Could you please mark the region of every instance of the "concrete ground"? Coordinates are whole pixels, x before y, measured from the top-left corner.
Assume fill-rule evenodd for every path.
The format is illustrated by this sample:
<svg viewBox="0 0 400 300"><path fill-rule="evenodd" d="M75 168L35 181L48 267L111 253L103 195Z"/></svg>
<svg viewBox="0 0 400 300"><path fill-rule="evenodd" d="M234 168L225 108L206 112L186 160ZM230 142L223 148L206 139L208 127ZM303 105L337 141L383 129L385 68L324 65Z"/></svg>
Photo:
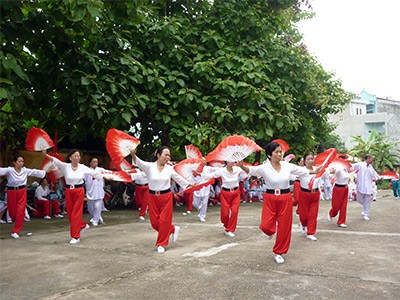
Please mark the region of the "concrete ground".
<svg viewBox="0 0 400 300"><path fill-rule="evenodd" d="M299 233L298 216L294 215L292 242L284 264L278 265L274 262L272 251L274 239L268 241L258 228L260 219L261 203L246 203L241 205L236 236L232 238L226 237L219 219L219 207L209 207L206 223L197 221L196 213L184 216L185 208L174 208L174 223L181 226L181 232L177 243L170 243L165 253L159 255L155 250L156 232L152 229L148 220L142 222L137 219L137 212L129 210L115 210L102 214L107 224L91 228L82 235L79 245L69 245L68 221L64 219L46 221L35 219L25 225L20 239L14 240L9 235L12 224L0 224L0 299L323 299L400 299L400 199L395 200L390 191L380 191L377 202L372 203L369 222L361 219L361 206L355 202L349 202L348 208L347 229L338 228L335 223L328 223L326 217L331 205L330 201L321 201L316 242L309 241Z"/></svg>

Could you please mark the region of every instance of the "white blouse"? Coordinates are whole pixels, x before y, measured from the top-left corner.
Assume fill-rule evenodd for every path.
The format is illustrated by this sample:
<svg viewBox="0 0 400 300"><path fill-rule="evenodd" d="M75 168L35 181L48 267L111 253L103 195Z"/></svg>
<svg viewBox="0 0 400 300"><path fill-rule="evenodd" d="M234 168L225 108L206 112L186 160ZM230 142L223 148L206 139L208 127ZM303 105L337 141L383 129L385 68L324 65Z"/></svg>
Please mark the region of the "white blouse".
<svg viewBox="0 0 400 300"><path fill-rule="evenodd" d="M309 171L306 169L285 161L280 161L281 168L279 172L274 169L269 161L268 161L258 166L249 166L249 174L253 176L263 177L265 181L265 185L266 189L288 189L290 184L291 175L296 175L300 177L300 179L309 175Z"/></svg>
<svg viewBox="0 0 400 300"><path fill-rule="evenodd" d="M58 159L54 157L52 157L53 161L53 164L61 169L65 178L66 184L69 185L76 185L83 184L84 180L85 174L88 174L94 177L99 180L103 178L101 174L98 172L84 165L79 163L78 166L77 170L73 170L71 164L72 163L68 163L62 162Z"/></svg>
<svg viewBox="0 0 400 300"><path fill-rule="evenodd" d="M244 172L240 167L234 166L232 167L233 171L229 173L226 167L220 168L217 170L213 172L209 173L205 173L203 172L201 176L203 180L208 180L212 178L217 178L221 177L222 181L222 188L230 189L238 187L239 185L240 176L242 176Z"/></svg>
<svg viewBox="0 0 400 300"><path fill-rule="evenodd" d="M102 178L97 178L85 172L84 177L85 184L86 190L86 196L88 200L96 200L103 199L105 195L104 186L104 179ZM96 167L95 169L91 168L88 168L96 172L108 172L110 171L100 167Z"/></svg>
<svg viewBox="0 0 400 300"><path fill-rule="evenodd" d="M136 156L136 164L146 175L148 180L149 186L149 190L156 191L161 191L166 190L171 188L171 177L175 181L184 189L191 183L185 179L177 173L171 165L165 164L162 170L159 172L156 162L147 162L142 160Z"/></svg>
<svg viewBox="0 0 400 300"><path fill-rule="evenodd" d="M36 189L35 192L35 198L37 198L39 200L48 200L49 191L49 187L46 185L44 189L43 188L40 184Z"/></svg>
<svg viewBox="0 0 400 300"><path fill-rule="evenodd" d="M14 167L7 167L5 168L0 168L0 176L4 176L4 174L7 178L7 186L14 187L16 187L27 184L27 177L30 176L41 178L44 178L46 175L46 171L42 170L33 169L29 169L24 167L22 167L20 172L18 173L15 169Z"/></svg>

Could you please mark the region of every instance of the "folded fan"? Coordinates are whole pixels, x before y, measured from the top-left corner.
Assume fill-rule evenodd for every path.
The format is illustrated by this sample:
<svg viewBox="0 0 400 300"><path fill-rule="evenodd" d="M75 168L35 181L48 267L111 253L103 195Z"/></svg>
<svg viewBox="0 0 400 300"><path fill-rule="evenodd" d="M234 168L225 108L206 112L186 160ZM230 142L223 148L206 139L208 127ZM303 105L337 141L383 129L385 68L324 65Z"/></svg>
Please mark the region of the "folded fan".
<svg viewBox="0 0 400 300"><path fill-rule="evenodd" d="M43 170L48 171L52 168L53 170L47 174L47 175L49 182L54 184L59 178L63 177L63 175L62 170L55 166L49 158L45 157L43 161L42 162L40 169ZM56 153L51 153L48 155L55 157L61 161L63 162L64 160L64 158L58 154Z"/></svg>
<svg viewBox="0 0 400 300"><path fill-rule="evenodd" d="M43 130L39 128L35 127L31 127L28 132L26 138L26 149L30 151L39 151L46 150L55 146L53 142L47 133Z"/></svg>
<svg viewBox="0 0 400 300"><path fill-rule="evenodd" d="M140 141L134 137L126 133L113 128L108 130L106 138L106 148L110 156L113 161L121 161L125 157L129 155L131 149L135 149L140 143Z"/></svg>
<svg viewBox="0 0 400 300"><path fill-rule="evenodd" d="M132 182L132 178L131 177L128 173L121 171L113 171L109 172L100 172L100 174L105 175L106 175L107 178L114 181L118 181L127 183Z"/></svg>
<svg viewBox="0 0 400 300"><path fill-rule="evenodd" d="M243 160L252 153L256 151L262 151L262 148L255 143L255 142L244 136L237 135L233 135L226 138L211 152L206 156L206 161L209 162L216 160L229 161L234 162Z"/></svg>
<svg viewBox="0 0 400 300"><path fill-rule="evenodd" d="M201 152L200 151L196 146L192 145L185 145L185 148L186 158L199 158L201 159L203 157Z"/></svg>

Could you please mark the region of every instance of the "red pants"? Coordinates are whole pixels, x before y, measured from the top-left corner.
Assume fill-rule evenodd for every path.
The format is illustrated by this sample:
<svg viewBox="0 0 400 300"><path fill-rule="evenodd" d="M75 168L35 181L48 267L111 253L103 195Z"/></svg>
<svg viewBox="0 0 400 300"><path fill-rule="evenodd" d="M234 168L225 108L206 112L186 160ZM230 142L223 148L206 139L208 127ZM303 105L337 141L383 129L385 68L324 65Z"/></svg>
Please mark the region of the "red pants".
<svg viewBox="0 0 400 300"><path fill-rule="evenodd" d="M234 232L236 229L239 209L240 203L240 192L239 188L234 191L228 191L221 189L221 204L220 219L224 226L226 232Z"/></svg>
<svg viewBox="0 0 400 300"><path fill-rule="evenodd" d="M243 201L247 201L245 195L244 181L243 183L242 180L239 184L240 196L240 200Z"/></svg>
<svg viewBox="0 0 400 300"><path fill-rule="evenodd" d="M175 227L172 223L173 209L173 200L172 191L158 196L149 193L148 196L149 201L150 221L152 226L158 233L157 241L155 245L158 246L163 246L163 247L168 245L170 235L175 232Z"/></svg>
<svg viewBox="0 0 400 300"><path fill-rule="evenodd" d="M79 188L72 189L66 188L65 192L66 204L67 215L70 222L70 236L76 239L80 238L80 230L86 227L87 223L82 220L83 209L84 201L84 196L85 192L83 187Z"/></svg>
<svg viewBox="0 0 400 300"><path fill-rule="evenodd" d="M266 235L272 235L276 233L276 241L273 250L274 253L279 255L288 253L291 239L292 227L292 201L290 193L278 195L264 193L262 208L261 223L259 227Z"/></svg>
<svg viewBox="0 0 400 300"><path fill-rule="evenodd" d="M192 211L193 209L193 192L189 192L191 193L184 193L183 195L185 203L186 201L188 206L187 210L189 211Z"/></svg>
<svg viewBox="0 0 400 300"><path fill-rule="evenodd" d="M148 198L149 190L148 185L142 186L140 186L136 185L135 190L134 200L138 208L140 207L139 217L140 216L141 216L145 217L148 206Z"/></svg>
<svg viewBox="0 0 400 300"><path fill-rule="evenodd" d="M332 207L330 211L329 212L330 217L335 218L339 211L339 217L337 223L338 224L346 224L347 205L348 201L348 187L337 187L336 184L333 188L332 197Z"/></svg>
<svg viewBox="0 0 400 300"><path fill-rule="evenodd" d="M27 194L26 188L18 190L7 190L7 202L8 210L10 218L14 221L14 226L11 233L15 233L19 234L21 231L23 226L25 214Z"/></svg>
<svg viewBox="0 0 400 300"><path fill-rule="evenodd" d="M320 197L320 191L312 192L305 192L300 189L299 196L299 206L298 211L300 219L301 224L307 228L307 235L314 235L316 231L317 227L317 220L319 207Z"/></svg>
<svg viewBox="0 0 400 300"><path fill-rule="evenodd" d="M36 198L35 197L34 202L36 204L38 213L35 213L35 216L40 218L46 216L50 216L54 214L56 215L60 214L60 206L57 200L40 200Z"/></svg>
<svg viewBox="0 0 400 300"><path fill-rule="evenodd" d="M293 196L294 200L293 202L293 206L297 206L299 201L299 196L300 188L301 186L299 181L294 181L293 186Z"/></svg>

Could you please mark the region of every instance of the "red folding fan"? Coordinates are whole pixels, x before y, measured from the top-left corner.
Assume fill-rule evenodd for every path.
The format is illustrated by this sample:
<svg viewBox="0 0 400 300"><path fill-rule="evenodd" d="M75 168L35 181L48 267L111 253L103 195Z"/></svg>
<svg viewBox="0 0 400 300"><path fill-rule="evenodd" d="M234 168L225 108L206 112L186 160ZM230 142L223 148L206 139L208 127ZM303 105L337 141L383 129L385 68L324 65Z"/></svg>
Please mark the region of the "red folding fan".
<svg viewBox="0 0 400 300"><path fill-rule="evenodd" d="M223 161L217 160L212 161L208 162L208 165L215 168L222 167L226 166L225 165L225 162Z"/></svg>
<svg viewBox="0 0 400 300"><path fill-rule="evenodd" d="M53 142L47 133L43 130L39 128L33 127L31 127L28 132L26 138L26 149L30 151L39 151L46 150L55 146Z"/></svg>
<svg viewBox="0 0 400 300"><path fill-rule="evenodd" d="M202 182L198 183L196 186L187 188L187 189L181 191L177 194L189 193L193 192L197 190L199 190L205 186L211 185L215 183L215 179L213 177L212 179Z"/></svg>
<svg viewBox="0 0 400 300"><path fill-rule="evenodd" d="M131 170L133 168L132 164L129 163L126 159L122 158L122 160L118 161L114 161L112 158L112 162L111 162L114 168L118 171L122 171Z"/></svg>
<svg viewBox="0 0 400 300"><path fill-rule="evenodd" d="M196 146L192 145L185 145L185 148L186 158L201 158L203 157L201 152L200 151Z"/></svg>
<svg viewBox="0 0 400 300"><path fill-rule="evenodd" d="M100 172L100 174L106 175L106 177L110 180L122 182L128 183L133 181L132 180L131 176L127 173L123 171L113 171L109 172L108 171L104 172Z"/></svg>
<svg viewBox="0 0 400 300"><path fill-rule="evenodd" d="M333 168L336 170L343 169L347 169L351 168L351 165L347 160L339 158L340 157L335 157L330 163L327 167L328 170L332 168Z"/></svg>
<svg viewBox="0 0 400 300"><path fill-rule="evenodd" d="M55 166L49 158L45 157L41 165L41 170L45 170L47 172L51 167L54 170L46 174L50 184L51 183L54 184L59 178L63 177L63 175L62 170ZM58 154L56 153L49 153L49 155L55 157L61 161L63 162L64 160L64 158Z"/></svg>
<svg viewBox="0 0 400 300"><path fill-rule="evenodd" d="M381 179L397 179L398 181L399 177L396 173L389 171L387 172L385 172L380 175Z"/></svg>
<svg viewBox="0 0 400 300"><path fill-rule="evenodd" d="M278 143L281 147L283 152L288 152L286 151L290 150L290 148L288 144L285 140L281 139L276 139L271 142L275 142Z"/></svg>
<svg viewBox="0 0 400 300"><path fill-rule="evenodd" d="M285 161L289 162L296 157L295 156L294 154L290 154L285 157L284 158Z"/></svg>
<svg viewBox="0 0 400 300"><path fill-rule="evenodd" d="M312 189L313 187L314 180L322 176L325 171L326 167L332 162L335 157L336 159L337 151L335 148L330 148L324 152L317 155L314 160L314 165L318 167L318 166L322 166L322 167L321 171L312 178L309 183L309 189Z"/></svg>
<svg viewBox="0 0 400 300"><path fill-rule="evenodd" d="M262 151L262 148L255 143L255 142L248 138L244 136L238 135L234 135L226 138L210 153L206 157L206 161L209 162L216 160L229 161L233 162L238 161L244 160L249 155L256 151Z"/></svg>
<svg viewBox="0 0 400 300"><path fill-rule="evenodd" d="M119 161L130 154L130 149L135 149L140 143L140 141L134 137L126 133L113 128L108 130L106 138L106 148L109 154L113 161Z"/></svg>
<svg viewBox="0 0 400 300"><path fill-rule="evenodd" d="M192 176L194 171L196 171L200 173L202 172L204 167L204 163L203 159L199 158L188 158L183 160L174 166L175 171L180 175L187 180L189 180Z"/></svg>

